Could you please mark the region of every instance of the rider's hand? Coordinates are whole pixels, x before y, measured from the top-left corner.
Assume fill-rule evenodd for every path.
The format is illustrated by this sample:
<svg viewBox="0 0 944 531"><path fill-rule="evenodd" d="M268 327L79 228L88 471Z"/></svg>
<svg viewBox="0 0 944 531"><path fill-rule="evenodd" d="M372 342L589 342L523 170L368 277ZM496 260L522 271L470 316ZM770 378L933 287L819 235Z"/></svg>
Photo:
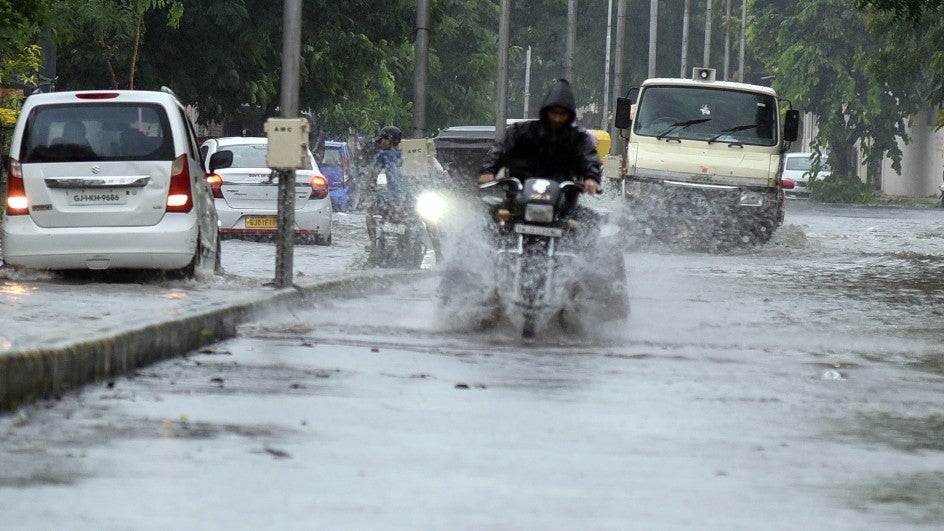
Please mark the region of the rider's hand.
<svg viewBox="0 0 944 531"><path fill-rule="evenodd" d="M594 195L600 192L601 187L599 183L594 179L588 178L583 181L584 192L590 195Z"/></svg>
<svg viewBox="0 0 944 531"><path fill-rule="evenodd" d="M495 178L494 174L486 173L482 173L478 178L478 183L480 184L484 184L495 180Z"/></svg>

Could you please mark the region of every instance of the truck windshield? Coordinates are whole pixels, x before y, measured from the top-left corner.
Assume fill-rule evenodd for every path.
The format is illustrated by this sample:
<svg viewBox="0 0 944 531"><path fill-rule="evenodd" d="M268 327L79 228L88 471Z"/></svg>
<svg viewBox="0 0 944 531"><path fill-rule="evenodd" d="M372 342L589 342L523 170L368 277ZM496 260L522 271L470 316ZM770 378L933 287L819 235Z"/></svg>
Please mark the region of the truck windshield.
<svg viewBox="0 0 944 531"><path fill-rule="evenodd" d="M634 134L665 139L678 139L701 140L710 143L735 143L768 146L774 146L777 142L777 115L775 98L767 94L716 88L680 86L651 86L645 88L640 96L634 127Z"/></svg>

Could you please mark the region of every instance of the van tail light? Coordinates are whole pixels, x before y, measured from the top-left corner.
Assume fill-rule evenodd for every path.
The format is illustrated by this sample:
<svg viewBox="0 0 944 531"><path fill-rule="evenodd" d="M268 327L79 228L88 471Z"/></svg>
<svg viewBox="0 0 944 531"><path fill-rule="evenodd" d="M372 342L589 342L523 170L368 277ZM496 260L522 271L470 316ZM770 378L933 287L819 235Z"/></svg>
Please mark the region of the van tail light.
<svg viewBox="0 0 944 531"><path fill-rule="evenodd" d="M171 178L170 187L167 199L167 212L185 213L190 212L193 207L192 192L190 184L190 178L189 165L186 154L182 154L173 161L171 171Z"/></svg>
<svg viewBox="0 0 944 531"><path fill-rule="evenodd" d="M321 175L316 175L311 178L310 183L311 189L312 189L310 197L312 199L324 199L328 194L328 183L325 177Z"/></svg>
<svg viewBox="0 0 944 531"><path fill-rule="evenodd" d="M89 99L93 100L110 99L117 98L120 94L116 92L87 92L85 93L80 93L75 96L79 99Z"/></svg>
<svg viewBox="0 0 944 531"><path fill-rule="evenodd" d="M29 212L29 201L25 189L22 173L22 167L18 160L11 158L9 159L6 204L5 215L27 215Z"/></svg>
<svg viewBox="0 0 944 531"><path fill-rule="evenodd" d="M223 197L221 186L222 186L223 180L219 174L214 173L207 176L207 182L209 185L212 193L212 197L222 199Z"/></svg>

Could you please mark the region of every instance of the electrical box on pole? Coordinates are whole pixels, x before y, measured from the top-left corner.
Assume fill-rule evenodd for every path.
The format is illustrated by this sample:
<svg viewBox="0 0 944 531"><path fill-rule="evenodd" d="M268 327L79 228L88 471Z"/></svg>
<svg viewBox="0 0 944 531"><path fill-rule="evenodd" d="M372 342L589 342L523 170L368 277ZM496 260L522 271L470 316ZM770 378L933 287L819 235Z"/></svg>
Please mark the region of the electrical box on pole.
<svg viewBox="0 0 944 531"><path fill-rule="evenodd" d="M310 169L310 163L308 155L309 124L307 118L269 118L263 126L268 138L267 163L268 168L280 170L297 169Z"/></svg>

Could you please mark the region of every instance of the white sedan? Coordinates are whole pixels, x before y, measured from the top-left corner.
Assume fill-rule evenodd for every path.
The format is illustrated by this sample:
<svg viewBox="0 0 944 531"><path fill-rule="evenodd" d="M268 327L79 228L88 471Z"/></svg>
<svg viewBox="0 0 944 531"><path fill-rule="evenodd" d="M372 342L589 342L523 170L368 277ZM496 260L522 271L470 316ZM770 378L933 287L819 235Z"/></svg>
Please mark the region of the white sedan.
<svg viewBox="0 0 944 531"><path fill-rule="evenodd" d="M236 237L273 237L277 229L278 197L278 174L267 166L267 137L224 137L206 140L201 147L207 166L207 179L213 195L221 224L220 233L225 236ZM328 183L309 150L308 155L310 168L296 170L294 229L296 241L330 246L332 240L331 225L333 212L329 194ZM217 161L232 158L232 163L211 167L211 158L218 153Z"/></svg>

